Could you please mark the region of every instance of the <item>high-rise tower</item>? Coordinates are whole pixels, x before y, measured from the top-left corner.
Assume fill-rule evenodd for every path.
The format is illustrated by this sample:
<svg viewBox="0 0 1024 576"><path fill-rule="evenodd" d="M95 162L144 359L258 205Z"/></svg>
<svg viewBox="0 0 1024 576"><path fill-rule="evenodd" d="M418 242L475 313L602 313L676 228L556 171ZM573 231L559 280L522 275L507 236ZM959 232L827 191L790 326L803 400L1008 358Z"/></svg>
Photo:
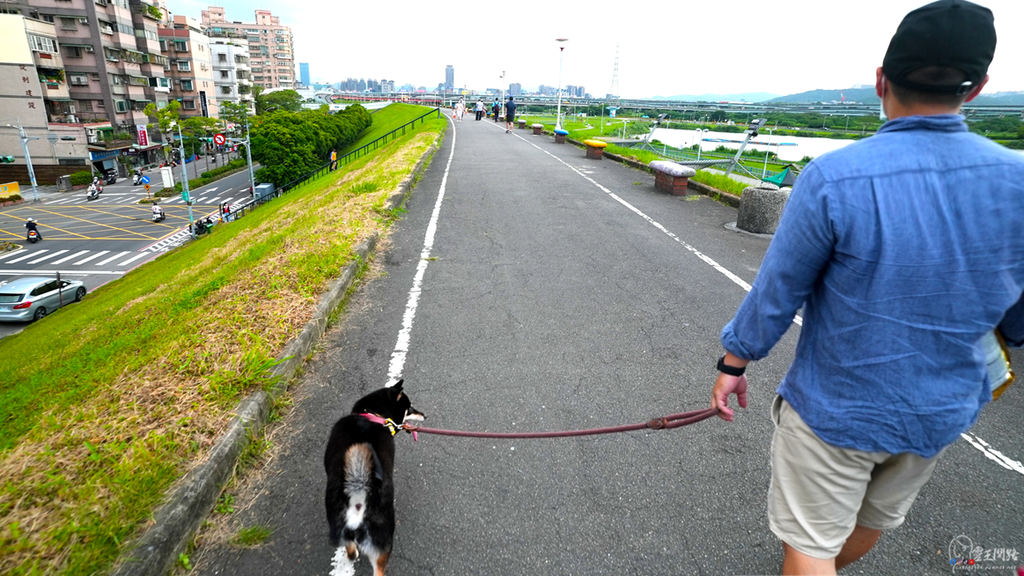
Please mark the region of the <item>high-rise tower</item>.
<svg viewBox="0 0 1024 576"><path fill-rule="evenodd" d="M618 75L619 53L619 46L617 43L614 63L613 74L610 91L607 98L614 99L618 97L619 88Z"/></svg>

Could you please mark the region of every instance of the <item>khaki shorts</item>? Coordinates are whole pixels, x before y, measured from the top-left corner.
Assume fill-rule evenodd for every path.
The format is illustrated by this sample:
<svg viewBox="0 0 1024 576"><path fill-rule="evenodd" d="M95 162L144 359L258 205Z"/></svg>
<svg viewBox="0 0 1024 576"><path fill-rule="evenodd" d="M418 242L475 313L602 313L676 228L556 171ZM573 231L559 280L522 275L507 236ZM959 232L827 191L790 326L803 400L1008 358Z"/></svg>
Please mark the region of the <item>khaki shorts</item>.
<svg viewBox="0 0 1024 576"><path fill-rule="evenodd" d="M941 453L929 459L908 453L894 455L882 452L868 452L836 447L823 442L803 421L794 409L780 396L776 396L771 411L776 427L772 442L772 477L768 499L769 528L784 542L798 551L815 558L828 559L836 557L856 525L879 530L891 529L900 526L923 485L928 481Z"/></svg>

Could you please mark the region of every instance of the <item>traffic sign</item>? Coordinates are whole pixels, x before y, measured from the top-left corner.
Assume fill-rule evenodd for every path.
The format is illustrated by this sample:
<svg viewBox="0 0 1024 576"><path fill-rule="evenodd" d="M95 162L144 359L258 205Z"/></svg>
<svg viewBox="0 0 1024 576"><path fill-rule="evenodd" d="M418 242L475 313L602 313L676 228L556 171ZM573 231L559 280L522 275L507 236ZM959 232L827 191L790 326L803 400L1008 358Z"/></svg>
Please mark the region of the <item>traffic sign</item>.
<svg viewBox="0 0 1024 576"><path fill-rule="evenodd" d="M150 188L149 184L145 184L145 186L144 187L147 192L151 189Z"/></svg>
<svg viewBox="0 0 1024 576"><path fill-rule="evenodd" d="M214 135L213 140L216 145L224 145L226 141L226 137L223 133L219 133Z"/></svg>
<svg viewBox="0 0 1024 576"><path fill-rule="evenodd" d="M141 182L148 185L150 182L150 181L149 177L144 175L144 176L141 177L140 182ZM147 189L148 191L148 187L147 185Z"/></svg>

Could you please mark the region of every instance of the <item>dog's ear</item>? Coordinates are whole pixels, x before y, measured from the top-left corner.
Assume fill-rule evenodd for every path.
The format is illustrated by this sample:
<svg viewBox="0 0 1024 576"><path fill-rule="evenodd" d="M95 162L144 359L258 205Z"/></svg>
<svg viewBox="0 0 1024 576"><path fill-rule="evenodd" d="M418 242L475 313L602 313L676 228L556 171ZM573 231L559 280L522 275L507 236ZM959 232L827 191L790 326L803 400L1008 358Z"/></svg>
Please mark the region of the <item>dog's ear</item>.
<svg viewBox="0 0 1024 576"><path fill-rule="evenodd" d="M401 398L401 394L403 387L404 379L400 379L397 383L392 386L391 389L392 390L399 393L397 397L395 398L397 399Z"/></svg>

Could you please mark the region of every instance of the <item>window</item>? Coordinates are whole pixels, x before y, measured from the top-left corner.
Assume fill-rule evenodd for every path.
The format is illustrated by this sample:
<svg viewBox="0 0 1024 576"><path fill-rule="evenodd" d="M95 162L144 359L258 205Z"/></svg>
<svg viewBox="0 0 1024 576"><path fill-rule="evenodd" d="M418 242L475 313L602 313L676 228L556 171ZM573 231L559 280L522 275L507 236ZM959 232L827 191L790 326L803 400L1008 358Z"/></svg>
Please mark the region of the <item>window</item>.
<svg viewBox="0 0 1024 576"><path fill-rule="evenodd" d="M96 100L97 108L104 109L105 107L105 103L107 103L103 100Z"/></svg>
<svg viewBox="0 0 1024 576"><path fill-rule="evenodd" d="M114 100L115 107L116 113L121 113L128 112L129 108L128 102L124 100Z"/></svg>
<svg viewBox="0 0 1024 576"><path fill-rule="evenodd" d="M174 50L178 52L188 52L188 46L186 41L174 40Z"/></svg>
<svg viewBox="0 0 1024 576"><path fill-rule="evenodd" d="M81 111L84 112L93 111L93 102L90 100L81 100L77 102Z"/></svg>
<svg viewBox="0 0 1024 576"><path fill-rule="evenodd" d="M193 80L180 80L181 91L194 91L193 84Z"/></svg>
<svg viewBox="0 0 1024 576"><path fill-rule="evenodd" d="M60 28L63 30L77 30L78 19L71 17L60 17Z"/></svg>
<svg viewBox="0 0 1024 576"><path fill-rule="evenodd" d="M83 56L82 48L77 46L69 46L65 45L65 57L70 58L82 58Z"/></svg>
<svg viewBox="0 0 1024 576"><path fill-rule="evenodd" d="M220 70L220 75L221 79L229 79L230 76L228 71L226 70L222 70L221 72Z"/></svg>
<svg viewBox="0 0 1024 576"><path fill-rule="evenodd" d="M181 60L177 62L177 71L191 71L191 65L190 61L185 60Z"/></svg>
<svg viewBox="0 0 1024 576"><path fill-rule="evenodd" d="M89 82L88 77L83 74L69 74L68 76L69 84L72 86L88 86Z"/></svg>
<svg viewBox="0 0 1024 576"><path fill-rule="evenodd" d="M230 95L232 91L230 86L222 86L221 89L221 93L225 95Z"/></svg>
<svg viewBox="0 0 1024 576"><path fill-rule="evenodd" d="M159 39L159 45L161 52L165 52L167 51L167 47L166 40L161 39L160 41Z"/></svg>
<svg viewBox="0 0 1024 576"><path fill-rule="evenodd" d="M55 19L54 15L46 14L42 14L40 17L42 20L50 23L54 23Z"/></svg>
<svg viewBox="0 0 1024 576"><path fill-rule="evenodd" d="M218 55L218 62L224 63L227 62L227 55L223 53L219 54Z"/></svg>
<svg viewBox="0 0 1024 576"><path fill-rule="evenodd" d="M182 102L182 109L187 110L194 110L196 109L195 104L195 102L191 100L185 100L183 101Z"/></svg>

